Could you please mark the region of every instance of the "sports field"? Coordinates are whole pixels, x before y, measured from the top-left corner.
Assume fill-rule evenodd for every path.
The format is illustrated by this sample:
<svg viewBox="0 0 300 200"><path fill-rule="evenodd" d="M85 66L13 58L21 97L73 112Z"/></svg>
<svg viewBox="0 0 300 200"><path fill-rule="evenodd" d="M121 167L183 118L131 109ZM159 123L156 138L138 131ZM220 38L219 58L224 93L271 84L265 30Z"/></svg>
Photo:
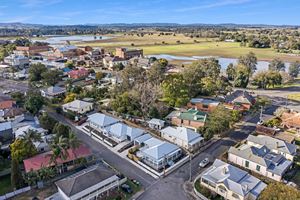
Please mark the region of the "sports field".
<svg viewBox="0 0 300 200"><path fill-rule="evenodd" d="M207 38L209 39L201 38L193 38L187 37L181 34L171 35L162 35L160 36L156 33L152 35L144 35L144 37L139 37L136 35L126 35L122 34L114 35L109 35L113 38L105 40L94 42L89 42L78 44L76 44L80 46L89 45L95 47L104 47L109 49L113 51L115 47L121 47L140 48L144 49L145 55L160 54L169 54L179 56L216 56L230 58L236 58L242 55L244 55L251 51L255 53L259 60L264 60L268 61L273 59L276 57L281 59L287 62L292 62L300 60L300 56L291 55L278 53L272 48L262 49L243 47L241 47L239 43L231 42L219 42L215 39Z"/></svg>

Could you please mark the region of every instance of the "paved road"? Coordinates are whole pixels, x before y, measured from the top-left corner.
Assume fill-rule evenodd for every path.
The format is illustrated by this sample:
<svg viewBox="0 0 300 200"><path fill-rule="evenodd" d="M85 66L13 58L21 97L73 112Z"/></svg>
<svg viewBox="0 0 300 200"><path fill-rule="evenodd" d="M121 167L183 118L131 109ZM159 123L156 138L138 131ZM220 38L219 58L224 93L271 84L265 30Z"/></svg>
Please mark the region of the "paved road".
<svg viewBox="0 0 300 200"><path fill-rule="evenodd" d="M186 200L190 199L184 191L183 186L184 183L189 180L190 174L190 163L191 165L191 171L192 179L196 177L201 171L198 165L200 161L207 157L212 161L219 157L231 147L238 142L246 138L249 134L255 130L255 126L259 119L259 115L257 114L242 123L240 127L230 132L229 137L218 140L217 142L213 144L204 151L192 159L191 163L189 162L182 166L166 177L157 180L152 177L133 165L129 162L121 158L104 146L97 142L81 131L77 129L63 117L55 113L51 112L50 115L51 115L61 122L71 126L78 137L80 139L91 148L94 153L101 156L106 161L118 170L130 178L133 178L139 180L145 188L145 192L137 199L142 200L169 200L175 199ZM273 106L265 111L266 114L271 114L276 109Z"/></svg>
<svg viewBox="0 0 300 200"><path fill-rule="evenodd" d="M149 186L157 181L156 179L149 175L129 162L127 160L123 159L111 151L105 146L99 143L83 132L77 129L68 121L63 117L62 116L57 114L58 113L50 112L48 110L48 114L64 124L68 124L72 129L80 140L84 142L93 152L93 153L102 158L108 163L129 178L138 180L145 188L149 187Z"/></svg>

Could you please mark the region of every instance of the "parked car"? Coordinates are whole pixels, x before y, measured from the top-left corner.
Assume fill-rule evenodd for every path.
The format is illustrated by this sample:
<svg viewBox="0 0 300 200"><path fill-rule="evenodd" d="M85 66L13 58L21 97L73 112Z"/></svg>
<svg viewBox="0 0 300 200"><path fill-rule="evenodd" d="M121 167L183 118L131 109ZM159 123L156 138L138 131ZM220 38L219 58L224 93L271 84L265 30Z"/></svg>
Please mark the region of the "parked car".
<svg viewBox="0 0 300 200"><path fill-rule="evenodd" d="M124 185L121 185L122 190L127 193L130 194L133 192L130 186L126 184L122 184Z"/></svg>
<svg viewBox="0 0 300 200"><path fill-rule="evenodd" d="M200 162L199 165L202 169L203 168L206 167L209 163L209 159L207 158L206 158Z"/></svg>

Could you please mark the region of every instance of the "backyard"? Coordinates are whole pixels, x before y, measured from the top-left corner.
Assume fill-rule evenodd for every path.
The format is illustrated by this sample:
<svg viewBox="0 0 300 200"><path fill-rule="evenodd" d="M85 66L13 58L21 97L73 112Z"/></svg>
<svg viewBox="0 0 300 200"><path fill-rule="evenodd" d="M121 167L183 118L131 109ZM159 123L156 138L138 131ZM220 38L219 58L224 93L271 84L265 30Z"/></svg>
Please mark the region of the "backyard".
<svg viewBox="0 0 300 200"><path fill-rule="evenodd" d="M0 196L13 191L12 187L11 186L11 177L9 173L8 175L2 176L0 179Z"/></svg>

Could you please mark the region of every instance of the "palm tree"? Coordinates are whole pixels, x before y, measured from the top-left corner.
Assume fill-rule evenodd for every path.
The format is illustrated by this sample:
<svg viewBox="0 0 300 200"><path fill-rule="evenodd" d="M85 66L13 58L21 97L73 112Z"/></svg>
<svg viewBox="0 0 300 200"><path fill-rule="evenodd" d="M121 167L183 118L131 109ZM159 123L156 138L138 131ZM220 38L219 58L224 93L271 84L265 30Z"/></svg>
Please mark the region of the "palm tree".
<svg viewBox="0 0 300 200"><path fill-rule="evenodd" d="M62 137L64 136L58 136L60 137L55 137L50 146L53 152L50 159L50 164L53 163L56 165L57 163L57 159L59 158L63 160L67 160L66 159L68 155L67 148L68 150L68 143L67 138Z"/></svg>
<svg viewBox="0 0 300 200"><path fill-rule="evenodd" d="M56 172L55 172L54 168L49 167L51 168L42 167L38 172L38 180L42 181L46 181L49 180L54 177Z"/></svg>
<svg viewBox="0 0 300 200"><path fill-rule="evenodd" d="M35 130L29 129L26 133L24 130L24 134L20 136L20 140L21 138L24 142L26 147L30 149L30 151L31 153L33 149L31 148L35 148L34 143L35 142L42 142L41 133L39 133L39 132Z"/></svg>
<svg viewBox="0 0 300 200"><path fill-rule="evenodd" d="M81 142L74 133L70 131L68 135L68 147L72 149L72 150L78 148L80 146Z"/></svg>

